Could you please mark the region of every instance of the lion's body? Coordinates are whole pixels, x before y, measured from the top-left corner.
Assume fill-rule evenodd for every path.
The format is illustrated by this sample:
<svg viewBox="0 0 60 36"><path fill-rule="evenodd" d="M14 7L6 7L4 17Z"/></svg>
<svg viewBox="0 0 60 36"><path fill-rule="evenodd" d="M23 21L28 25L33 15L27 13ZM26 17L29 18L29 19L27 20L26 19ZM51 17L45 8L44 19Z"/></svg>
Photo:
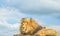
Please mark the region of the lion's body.
<svg viewBox="0 0 60 36"><path fill-rule="evenodd" d="M35 35L44 36L58 36L58 34L55 30L51 29L48 29L44 28L40 30L36 33L35 34Z"/></svg>

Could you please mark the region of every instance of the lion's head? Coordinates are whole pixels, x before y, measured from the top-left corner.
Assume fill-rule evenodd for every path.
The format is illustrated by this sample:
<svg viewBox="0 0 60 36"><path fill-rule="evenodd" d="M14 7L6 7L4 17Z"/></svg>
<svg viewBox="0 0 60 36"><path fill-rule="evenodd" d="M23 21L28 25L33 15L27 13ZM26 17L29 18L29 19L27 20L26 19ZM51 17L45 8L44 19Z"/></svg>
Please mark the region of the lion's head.
<svg viewBox="0 0 60 36"><path fill-rule="evenodd" d="M29 34L33 33L34 29L35 30L39 25L35 22L36 21L31 18L23 18L21 21L20 32L22 33Z"/></svg>

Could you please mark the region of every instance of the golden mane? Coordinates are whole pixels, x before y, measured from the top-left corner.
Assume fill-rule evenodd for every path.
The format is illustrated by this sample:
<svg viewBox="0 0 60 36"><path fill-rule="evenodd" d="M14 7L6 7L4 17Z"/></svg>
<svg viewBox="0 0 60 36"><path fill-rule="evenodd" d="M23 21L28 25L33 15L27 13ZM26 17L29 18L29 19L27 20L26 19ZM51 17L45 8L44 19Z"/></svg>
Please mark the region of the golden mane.
<svg viewBox="0 0 60 36"><path fill-rule="evenodd" d="M31 19L31 18L23 18L21 21L20 32L22 32L26 34L32 34L39 25L35 22L36 21Z"/></svg>

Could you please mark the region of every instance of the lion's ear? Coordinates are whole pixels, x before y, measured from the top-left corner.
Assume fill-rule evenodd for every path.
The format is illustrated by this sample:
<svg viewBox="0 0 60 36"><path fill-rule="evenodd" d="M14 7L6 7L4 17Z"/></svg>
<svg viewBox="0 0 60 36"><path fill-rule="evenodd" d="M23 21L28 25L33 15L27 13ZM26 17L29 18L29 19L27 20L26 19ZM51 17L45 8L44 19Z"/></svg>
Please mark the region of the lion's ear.
<svg viewBox="0 0 60 36"><path fill-rule="evenodd" d="M21 21L21 24L25 18L23 18L19 21Z"/></svg>
<svg viewBox="0 0 60 36"><path fill-rule="evenodd" d="M22 18L23 21L25 18Z"/></svg>
<svg viewBox="0 0 60 36"><path fill-rule="evenodd" d="M24 19L23 17L20 21L20 22L24 20Z"/></svg>

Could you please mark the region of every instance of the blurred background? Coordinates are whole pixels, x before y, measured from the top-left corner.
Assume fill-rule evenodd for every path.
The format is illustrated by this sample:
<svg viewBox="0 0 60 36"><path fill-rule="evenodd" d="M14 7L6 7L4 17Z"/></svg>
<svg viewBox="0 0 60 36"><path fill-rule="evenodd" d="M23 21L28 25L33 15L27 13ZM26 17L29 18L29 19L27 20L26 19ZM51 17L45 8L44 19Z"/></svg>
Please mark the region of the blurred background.
<svg viewBox="0 0 60 36"><path fill-rule="evenodd" d="M45 27L49 28L54 29L60 34L60 0L0 0L0 36L13 36L14 34L18 34L19 32L20 20L23 18L31 18L37 21L35 22L38 22L38 24L44 27Z"/></svg>

